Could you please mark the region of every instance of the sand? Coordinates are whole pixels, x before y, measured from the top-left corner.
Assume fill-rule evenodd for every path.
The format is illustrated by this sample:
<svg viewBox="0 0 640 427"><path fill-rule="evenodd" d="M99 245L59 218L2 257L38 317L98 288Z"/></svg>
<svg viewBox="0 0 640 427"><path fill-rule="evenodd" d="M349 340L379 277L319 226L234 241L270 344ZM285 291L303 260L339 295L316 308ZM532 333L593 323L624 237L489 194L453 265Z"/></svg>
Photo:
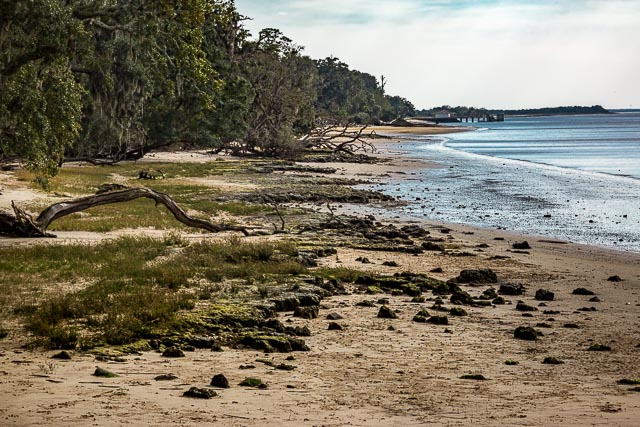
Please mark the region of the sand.
<svg viewBox="0 0 640 427"><path fill-rule="evenodd" d="M352 294L325 299L318 319L304 320L281 315L281 320L310 327L313 336L304 339L312 350L294 354L294 371L280 371L255 361L259 358L281 363L289 354L263 354L254 350L194 351L179 359L166 359L152 352L126 357L124 362L99 362L91 355L76 352L72 361L53 360L49 351L29 351L19 348L26 338L13 335L0 341L0 417L3 425L122 425L321 426L413 426L424 425L469 426L609 425L636 426L640 417L640 394L616 382L623 378L640 379L640 255L496 231L449 224L450 233L441 233L442 224L420 223L436 235L476 256L446 256L434 251L416 255L338 248L338 254L322 260L322 265L351 267L376 273L391 274L402 271L425 273L438 266L444 271L430 275L444 280L457 276L462 268L492 268L502 282L523 282L528 292L518 297L505 297L511 304L489 308L465 308L471 315L461 318L451 317L448 327L411 322L413 316L421 307L430 310L431 302L415 304L406 296ZM385 174L404 172L412 163L411 158L379 165L336 165L345 176L384 179ZM180 397L191 386L207 387L213 374L224 373L232 385L210 401ZM377 319L377 308L355 307L356 301L388 297L390 307L399 311L398 320ZM516 326L540 324L545 336L534 342L513 339ZM265 390L247 389L236 385L247 376L259 377L269 385ZM541 308L533 295L539 287L555 292L555 299ZM342 314L343 331L328 331L327 313ZM514 309L518 299L538 308L529 318ZM589 302L590 297L571 294L579 286L595 291L602 302ZM108 379L91 376L97 365L115 372L119 377ZM514 253L510 244L526 239L532 245L528 253ZM591 343L611 344L612 352L586 351ZM154 381L156 375L174 373L179 379L167 382ZM546 356L558 357L565 364L548 365L541 363ZM483 374L486 381L461 380L464 374ZM490 286L463 287L475 296ZM606 279L617 274L625 280L614 284ZM395 260L400 267L384 267L381 262ZM518 360L518 366L504 365L506 359ZM562 327L568 323L579 325L579 330ZM240 370L246 364L256 365L255 370ZM597 311L576 311L582 307L595 307ZM365 255L372 264L355 261ZM7 194L6 189L0 197L5 207ZM543 310L554 310L558 314L544 314ZM83 237L73 232L73 241Z"/></svg>

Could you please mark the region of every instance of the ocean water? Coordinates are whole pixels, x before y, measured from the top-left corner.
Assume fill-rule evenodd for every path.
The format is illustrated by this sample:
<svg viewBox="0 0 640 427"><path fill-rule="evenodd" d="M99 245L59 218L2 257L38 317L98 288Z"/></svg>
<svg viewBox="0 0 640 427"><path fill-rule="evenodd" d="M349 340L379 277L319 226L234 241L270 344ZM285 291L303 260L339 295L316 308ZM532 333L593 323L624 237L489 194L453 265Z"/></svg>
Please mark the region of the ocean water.
<svg viewBox="0 0 640 427"><path fill-rule="evenodd" d="M476 131L446 135L442 137L412 137L392 148L399 154L434 162L440 167L417 170L375 188L411 203L400 209L400 214L406 217L465 224L488 228L496 228L636 252L640 252L640 113L612 115L558 116L507 119L504 123L481 123L485 127Z"/></svg>

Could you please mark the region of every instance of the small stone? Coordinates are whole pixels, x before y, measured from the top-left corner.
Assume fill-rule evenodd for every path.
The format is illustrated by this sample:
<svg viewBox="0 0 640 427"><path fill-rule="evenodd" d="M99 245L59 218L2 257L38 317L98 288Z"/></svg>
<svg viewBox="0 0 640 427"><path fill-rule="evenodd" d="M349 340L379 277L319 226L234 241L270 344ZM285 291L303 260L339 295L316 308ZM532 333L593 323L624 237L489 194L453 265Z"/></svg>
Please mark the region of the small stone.
<svg viewBox="0 0 640 427"><path fill-rule="evenodd" d="M516 242L512 244L512 248L515 249L520 250L524 250L531 249L531 247L527 241L522 241L524 242Z"/></svg>
<svg viewBox="0 0 640 427"><path fill-rule="evenodd" d="M296 369L296 366L283 363L278 364L273 367L278 370L291 371Z"/></svg>
<svg viewBox="0 0 640 427"><path fill-rule="evenodd" d="M210 399L218 395L214 390L204 388L192 387L183 393L183 397L195 398L200 399Z"/></svg>
<svg viewBox="0 0 640 427"><path fill-rule="evenodd" d="M442 273L443 271L444 270L440 267L436 267L432 269L429 271L432 273Z"/></svg>
<svg viewBox="0 0 640 427"><path fill-rule="evenodd" d="M251 377L247 377L240 383L239 384L240 386L253 387L258 387L262 385L263 384L262 380L257 378Z"/></svg>
<svg viewBox="0 0 640 427"><path fill-rule="evenodd" d="M469 314L463 308L457 307L455 307L450 309L449 314L453 316L466 316Z"/></svg>
<svg viewBox="0 0 640 427"><path fill-rule="evenodd" d="M588 300L591 302L601 302L600 298L597 296L595 296L591 298Z"/></svg>
<svg viewBox="0 0 640 427"><path fill-rule="evenodd" d="M64 350L60 352L53 355L52 357L53 359L64 360L71 360L72 358L71 354L68 352Z"/></svg>
<svg viewBox="0 0 640 427"><path fill-rule="evenodd" d="M553 301L555 296L553 292L543 289L538 289L535 295L535 299L539 301Z"/></svg>
<svg viewBox="0 0 640 427"><path fill-rule="evenodd" d="M467 374L461 376L460 379L469 380L480 380L482 381L487 379L482 375L480 374Z"/></svg>
<svg viewBox="0 0 640 427"><path fill-rule="evenodd" d="M448 325L448 317L446 316L432 316L426 321L429 323L439 325Z"/></svg>
<svg viewBox="0 0 640 427"><path fill-rule="evenodd" d="M580 287L573 290L572 294L577 295L595 295L595 293L585 288Z"/></svg>
<svg viewBox="0 0 640 427"><path fill-rule="evenodd" d="M515 329L514 333L514 337L518 339L527 340L532 340L530 341L536 340L540 333L533 328L532 327L520 326Z"/></svg>
<svg viewBox="0 0 640 427"><path fill-rule="evenodd" d="M615 276L610 276L607 280L607 281L612 282L620 282L624 280L619 276L617 275L613 275Z"/></svg>
<svg viewBox="0 0 640 427"><path fill-rule="evenodd" d="M211 351L216 352L222 352L224 351L221 345L214 343L211 347Z"/></svg>
<svg viewBox="0 0 640 427"><path fill-rule="evenodd" d="M537 311L539 310L535 307L528 305L521 301L518 301L517 305L516 306L516 310L526 312Z"/></svg>
<svg viewBox="0 0 640 427"><path fill-rule="evenodd" d="M108 378L113 378L117 377L117 375L105 369L98 367L96 367L96 368L93 375L97 377Z"/></svg>
<svg viewBox="0 0 640 427"><path fill-rule="evenodd" d="M564 362L560 360L555 357L545 357L542 363L545 364L550 364L554 365L563 364Z"/></svg>
<svg viewBox="0 0 640 427"><path fill-rule="evenodd" d="M176 375L172 374L162 374L155 377L154 376L154 380L159 381L170 381L174 380L178 378Z"/></svg>
<svg viewBox="0 0 640 427"><path fill-rule="evenodd" d="M171 358L178 358L185 357L185 355L183 351L177 347L171 347L167 349L162 353L163 358L164 357Z"/></svg>
<svg viewBox="0 0 640 427"><path fill-rule="evenodd" d="M426 323L428 318L430 317L430 315L426 309L422 309L415 315L414 316L412 320L415 322L422 323Z"/></svg>
<svg viewBox="0 0 640 427"><path fill-rule="evenodd" d="M336 322L330 322L328 326L328 330L343 330L343 326Z"/></svg>
<svg viewBox="0 0 640 427"><path fill-rule="evenodd" d="M399 264L395 261L386 261L382 263L383 266L394 267L399 267Z"/></svg>
<svg viewBox="0 0 640 427"><path fill-rule="evenodd" d="M338 320L343 319L343 316L337 313L331 313L326 316L327 321L328 320Z"/></svg>
<svg viewBox="0 0 640 427"><path fill-rule="evenodd" d="M506 304L506 300L503 297L499 296L498 297L492 300L492 304L497 305L502 305Z"/></svg>
<svg viewBox="0 0 640 427"><path fill-rule="evenodd" d="M306 307L298 306L294 311L293 316L305 319L314 319L318 317L319 311L319 306L304 306Z"/></svg>
<svg viewBox="0 0 640 427"><path fill-rule="evenodd" d="M563 325L564 328L573 329L578 329L580 328L579 325L578 325L574 323L567 323Z"/></svg>
<svg viewBox="0 0 640 427"><path fill-rule="evenodd" d="M393 319L397 319L398 317L396 313L386 305L382 305L384 306L381 306L377 315L378 318Z"/></svg>
<svg viewBox="0 0 640 427"><path fill-rule="evenodd" d="M506 283L500 285L499 290L498 292L503 295L507 295L514 296L522 295L524 292L524 287L522 284L516 283Z"/></svg>
<svg viewBox="0 0 640 427"><path fill-rule="evenodd" d="M375 305L373 301L368 300L364 300L362 301L355 304L355 305L359 307L375 307Z"/></svg>
<svg viewBox="0 0 640 427"><path fill-rule="evenodd" d="M376 303L379 304L384 305L388 305L389 303L389 299L387 298L379 298Z"/></svg>
<svg viewBox="0 0 640 427"><path fill-rule="evenodd" d="M594 342L588 349L588 351L611 351L611 347L607 345L599 344L595 344Z"/></svg>
<svg viewBox="0 0 640 427"><path fill-rule="evenodd" d="M412 304L413 303L424 303L425 301L425 297L421 296L416 296L411 299Z"/></svg>
<svg viewBox="0 0 640 427"><path fill-rule="evenodd" d="M216 374L212 379L210 385L215 387L224 388L230 388L230 385L228 379L222 374Z"/></svg>

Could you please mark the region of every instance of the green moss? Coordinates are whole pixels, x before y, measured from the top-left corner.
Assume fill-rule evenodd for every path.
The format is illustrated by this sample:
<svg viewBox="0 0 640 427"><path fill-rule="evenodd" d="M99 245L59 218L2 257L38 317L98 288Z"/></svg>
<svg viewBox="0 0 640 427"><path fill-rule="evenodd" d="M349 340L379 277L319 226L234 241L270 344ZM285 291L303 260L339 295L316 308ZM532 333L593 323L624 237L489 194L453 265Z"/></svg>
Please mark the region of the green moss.
<svg viewBox="0 0 640 427"><path fill-rule="evenodd" d="M512 366L519 365L519 362L514 360L509 359L504 362L505 365Z"/></svg>
<svg viewBox="0 0 640 427"><path fill-rule="evenodd" d="M422 309L415 315L414 316L412 320L415 322L422 323L426 323L428 318L430 317L430 315L426 309Z"/></svg>
<svg viewBox="0 0 640 427"><path fill-rule="evenodd" d="M588 347L588 351L611 351L611 347L607 345L600 344L594 343Z"/></svg>
<svg viewBox="0 0 640 427"><path fill-rule="evenodd" d="M259 387L264 384L263 383L261 379L252 377L248 377L243 380L243 381L239 383L240 386L251 387Z"/></svg>
<svg viewBox="0 0 640 427"><path fill-rule="evenodd" d="M383 291L380 287L376 286L371 286L367 287L366 293L371 295L375 294L379 294L383 293Z"/></svg>

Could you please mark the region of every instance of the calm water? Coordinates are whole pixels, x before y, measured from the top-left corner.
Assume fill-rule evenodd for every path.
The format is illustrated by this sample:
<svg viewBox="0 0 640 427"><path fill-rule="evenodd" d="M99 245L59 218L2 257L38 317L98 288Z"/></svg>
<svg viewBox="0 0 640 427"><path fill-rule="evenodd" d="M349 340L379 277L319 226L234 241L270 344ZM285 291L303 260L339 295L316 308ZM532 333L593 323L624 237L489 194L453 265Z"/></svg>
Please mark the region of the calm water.
<svg viewBox="0 0 640 427"><path fill-rule="evenodd" d="M439 164L439 168L419 170L405 177L399 177L382 186L383 191L413 203L398 212L404 216L493 228L498 228L632 251L640 252L640 113L599 116L561 116L509 119L502 123L487 123L486 128L478 131L447 135L443 138L415 137L391 149L403 155L421 158Z"/></svg>

